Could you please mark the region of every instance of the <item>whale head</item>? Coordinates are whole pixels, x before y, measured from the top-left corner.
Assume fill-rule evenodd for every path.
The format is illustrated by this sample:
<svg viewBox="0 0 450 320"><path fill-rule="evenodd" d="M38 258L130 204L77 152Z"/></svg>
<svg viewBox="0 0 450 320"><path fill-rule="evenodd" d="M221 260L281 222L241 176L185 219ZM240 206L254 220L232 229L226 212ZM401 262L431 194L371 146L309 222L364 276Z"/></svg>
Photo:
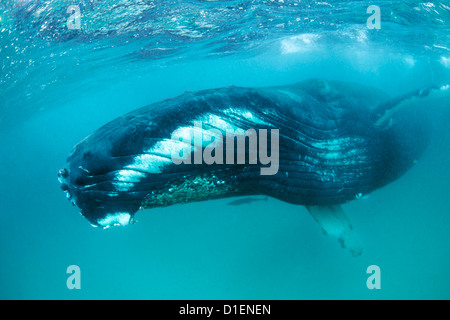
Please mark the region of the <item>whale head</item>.
<svg viewBox="0 0 450 320"><path fill-rule="evenodd" d="M114 122L103 127L77 144L73 149L67 160L66 165L57 174L61 189L65 192L68 199L81 210L81 214L94 226L105 228L118 225L126 225L134 222L133 215L138 209L146 193L135 188L137 183L147 177L146 173L131 169L126 167L135 159L136 154L142 153L142 143L134 133L127 130L126 121L120 118ZM116 123L118 121L125 123L120 124ZM123 146L127 141L127 147Z"/></svg>

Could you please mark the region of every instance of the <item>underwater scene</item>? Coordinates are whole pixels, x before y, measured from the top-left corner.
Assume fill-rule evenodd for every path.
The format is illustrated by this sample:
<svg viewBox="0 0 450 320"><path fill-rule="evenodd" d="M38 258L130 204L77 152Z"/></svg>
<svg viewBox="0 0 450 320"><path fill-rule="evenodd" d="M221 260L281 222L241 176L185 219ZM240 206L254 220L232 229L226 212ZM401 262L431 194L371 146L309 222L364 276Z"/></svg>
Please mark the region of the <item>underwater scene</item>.
<svg viewBox="0 0 450 320"><path fill-rule="evenodd" d="M422 1L195 0L1 0L0 9L0 299L298 300L309 299L450 299L450 3L446 1Z"/></svg>

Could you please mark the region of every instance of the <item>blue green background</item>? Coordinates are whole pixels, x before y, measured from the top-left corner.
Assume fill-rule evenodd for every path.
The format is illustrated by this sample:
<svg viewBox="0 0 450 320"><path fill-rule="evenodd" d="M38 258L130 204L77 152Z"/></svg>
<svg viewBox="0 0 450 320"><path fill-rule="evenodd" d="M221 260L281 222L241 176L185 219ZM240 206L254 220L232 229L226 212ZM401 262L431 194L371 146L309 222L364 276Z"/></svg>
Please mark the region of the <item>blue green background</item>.
<svg viewBox="0 0 450 320"><path fill-rule="evenodd" d="M148 1L148 11L139 11L142 5L126 1L117 1L122 10L109 2L81 1L82 30L69 32L65 27L66 8L71 1L7 1L0 5L0 54L2 66L0 96L0 299L450 299L450 196L450 106L432 105L434 140L417 165L395 182L371 194L369 198L347 203L344 207L364 245L364 254L356 258L341 248L336 240L324 234L304 207L284 203L275 199L238 206L228 206L229 199L186 204L137 212L137 224L105 230L92 227L66 199L55 176L74 145L101 125L129 111L184 92L230 85L265 86L288 84L310 78L320 78L352 81L381 88L394 97L425 85L450 83L450 8L443 2L405 2L381 1L381 30L369 30L366 25L368 2L363 1L295 2L287 1L229 1L213 2L191 1ZM81 268L81 290L68 290L66 267L74 264ZM381 268L381 290L368 290L366 268L374 264Z"/></svg>

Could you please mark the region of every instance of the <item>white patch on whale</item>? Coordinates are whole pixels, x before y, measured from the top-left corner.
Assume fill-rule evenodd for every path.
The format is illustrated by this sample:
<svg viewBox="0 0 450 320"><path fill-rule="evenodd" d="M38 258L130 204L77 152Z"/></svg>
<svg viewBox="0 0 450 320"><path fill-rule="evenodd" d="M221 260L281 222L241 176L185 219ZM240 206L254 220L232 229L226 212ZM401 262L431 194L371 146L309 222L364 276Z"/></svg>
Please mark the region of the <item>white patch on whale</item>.
<svg viewBox="0 0 450 320"><path fill-rule="evenodd" d="M138 155L134 158L134 162L131 164L126 166L125 168L138 171L133 171L140 174L140 178L145 177L146 173L155 174L161 173L163 167L171 162L170 157L170 152L168 155L164 152L167 152L167 146L158 141L158 146L149 150L148 153ZM136 173L136 177L138 176ZM169 158L166 157L169 156Z"/></svg>
<svg viewBox="0 0 450 320"><path fill-rule="evenodd" d="M234 130L238 129L238 128L222 119L221 117L214 114L208 114L204 116L203 116L199 121L220 130L224 132L228 130Z"/></svg>
<svg viewBox="0 0 450 320"><path fill-rule="evenodd" d="M272 126L271 124L266 122L262 118L257 116L248 110L239 108L230 108L223 110L224 114L232 116L239 119L244 119L251 122L255 124L270 126Z"/></svg>
<svg viewBox="0 0 450 320"><path fill-rule="evenodd" d="M152 149L148 150L151 154L146 153L135 156L133 163L126 166L115 174L115 182L112 183L117 191L128 191L133 187L135 183L138 183L149 174L158 174L162 172L162 167L171 163L170 154L166 154L172 149L162 141L159 141Z"/></svg>
<svg viewBox="0 0 450 320"><path fill-rule="evenodd" d="M121 170L116 173L115 176L115 181L112 183L117 191L127 191L131 189L134 185L134 183L140 182L140 181L145 175L144 173L132 170L128 170L124 169L126 170Z"/></svg>
<svg viewBox="0 0 450 320"><path fill-rule="evenodd" d="M131 215L129 213L125 212L118 212L114 213L110 213L106 215L106 217L97 221L98 225L106 229L112 226L124 226L129 224L131 219Z"/></svg>
<svg viewBox="0 0 450 320"><path fill-rule="evenodd" d="M145 175L144 173L132 170L128 170L124 169L126 170L121 170L116 173L115 178L117 181L131 183L139 182Z"/></svg>

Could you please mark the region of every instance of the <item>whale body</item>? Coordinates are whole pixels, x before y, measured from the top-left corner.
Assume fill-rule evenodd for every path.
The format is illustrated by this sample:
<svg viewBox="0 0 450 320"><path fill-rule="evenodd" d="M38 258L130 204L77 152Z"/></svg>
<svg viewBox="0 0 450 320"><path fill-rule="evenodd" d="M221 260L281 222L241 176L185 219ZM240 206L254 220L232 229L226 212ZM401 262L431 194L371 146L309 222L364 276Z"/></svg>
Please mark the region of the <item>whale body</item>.
<svg viewBox="0 0 450 320"><path fill-rule="evenodd" d="M106 124L76 145L58 175L61 186L73 204L79 207L83 216L94 226L105 227L130 224L139 209L168 206L174 204L238 196L265 195L293 204L306 206L313 216L322 226L325 232L334 236L355 255L361 254L361 247L340 205L359 198L397 179L416 163L429 142L430 128L423 105L437 93L449 88L432 88L417 90L393 99L378 89L353 83L313 79L291 85L263 88L229 87L191 92L133 111ZM248 147L241 151L227 139L219 140L217 134L225 134L232 132L237 136L250 132L265 132L267 153L277 157L272 164L277 171L263 176L261 169L268 166ZM211 163L189 161L174 164L174 155L188 159L181 151L205 151L210 146L216 147L211 155L218 161ZM239 153L245 157L245 162L235 160ZM233 153L231 161L226 162L227 151ZM199 133L196 126L199 122L204 131ZM250 135L246 135L243 140L250 144ZM257 149L264 144L259 139ZM277 136L268 134L277 131Z"/></svg>

